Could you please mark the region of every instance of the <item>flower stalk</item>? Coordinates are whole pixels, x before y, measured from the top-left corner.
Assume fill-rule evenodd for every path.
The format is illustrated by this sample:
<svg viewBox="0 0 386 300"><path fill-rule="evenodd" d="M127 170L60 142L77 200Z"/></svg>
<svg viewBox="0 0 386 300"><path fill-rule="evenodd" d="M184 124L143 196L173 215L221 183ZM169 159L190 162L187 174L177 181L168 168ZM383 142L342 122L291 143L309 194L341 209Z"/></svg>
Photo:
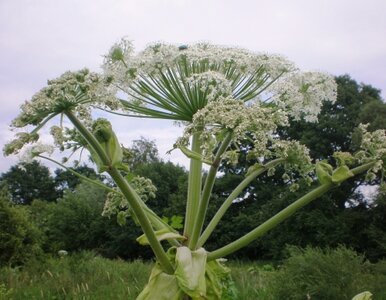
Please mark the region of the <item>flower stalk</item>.
<svg viewBox="0 0 386 300"><path fill-rule="evenodd" d="M197 215L194 223L195 225L194 230L191 237L189 241L189 247L192 249L196 249L201 246L197 245L199 235L201 234L207 210L210 198L213 188L218 170L222 160L222 156L225 152L229 146L232 140L232 133L228 132L225 137L217 151L217 152L207 175L202 193L201 201L200 201Z"/></svg>
<svg viewBox="0 0 386 300"><path fill-rule="evenodd" d="M190 170L188 180L188 190L186 212L185 219L184 234L189 244L193 233L195 224L194 224L198 211L200 202L202 181L202 163L199 159L190 158ZM192 145L191 150L196 153L201 154L202 152L201 148L200 133L198 132L193 134L192 141Z"/></svg>
<svg viewBox="0 0 386 300"><path fill-rule="evenodd" d="M144 233L147 237L150 245L157 259L161 265L163 270L168 274L172 274L174 270L165 252L160 243L157 239L154 231L141 205L141 200L138 195L122 176L116 167L112 166L110 159L94 136L77 118L71 111L66 111L65 114L88 143L94 150L104 165L109 166L107 171L128 201L136 216Z"/></svg>

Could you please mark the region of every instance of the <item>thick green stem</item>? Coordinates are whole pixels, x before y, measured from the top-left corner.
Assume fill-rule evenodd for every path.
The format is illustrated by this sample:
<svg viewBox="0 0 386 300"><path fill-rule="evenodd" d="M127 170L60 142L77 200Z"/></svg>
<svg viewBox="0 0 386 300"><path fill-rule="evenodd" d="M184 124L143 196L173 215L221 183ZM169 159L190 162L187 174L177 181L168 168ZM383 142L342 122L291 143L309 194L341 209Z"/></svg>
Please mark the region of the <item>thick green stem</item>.
<svg viewBox="0 0 386 300"><path fill-rule="evenodd" d="M198 211L201 193L202 177L202 161L195 159L190 159L190 166L188 182L188 190L186 211L185 218L184 235L188 240L191 238L194 226L194 222ZM191 150L197 153L202 154L200 138L200 132L193 133L192 142L192 146Z"/></svg>
<svg viewBox="0 0 386 300"><path fill-rule="evenodd" d="M247 234L235 241L208 254L208 260L213 260L222 257L226 256L244 247L273 228L282 222L308 203L320 196L329 190L334 186L331 182L320 186L299 199L281 211Z"/></svg>
<svg viewBox="0 0 386 300"><path fill-rule="evenodd" d="M98 155L102 162L107 166L111 164L110 158L107 155L102 147L98 141L94 136L79 120L71 111L66 111L64 113L72 123L85 139L87 142L93 149Z"/></svg>
<svg viewBox="0 0 386 300"><path fill-rule="evenodd" d="M293 203L281 211L247 234L235 241L208 254L208 261L224 257L244 247L249 244L256 239L275 227L282 222L288 218L300 209L309 203L322 195L337 185L331 182L322 185L313 190L297 200ZM371 162L350 170L355 175L360 174L370 169L374 164L374 162Z"/></svg>
<svg viewBox="0 0 386 300"><path fill-rule="evenodd" d="M218 149L205 181L204 188L203 188L201 200L199 204L198 214L194 223L194 227L191 238L189 240L189 248L196 249L198 239L201 233L203 226L208 206L209 201L213 188L218 170L221 163L222 156L227 149L232 139L232 134L233 133L229 132L224 139Z"/></svg>
<svg viewBox="0 0 386 300"><path fill-rule="evenodd" d="M112 168L109 170L109 174L125 196L134 212L138 220L143 231L148 239L150 245L157 259L161 265L164 271L169 274L173 274L174 270L165 252L160 243L157 239L153 229L143 209L140 204L141 200L137 193L135 191L127 182L124 178L116 168Z"/></svg>
<svg viewBox="0 0 386 300"><path fill-rule="evenodd" d="M248 185L258 176L270 168L271 168L284 161L285 160L280 158L272 161L263 166L255 171L252 172L237 186L223 203L210 222L199 239L197 247L202 247L207 240L210 236L219 222L233 202Z"/></svg>
<svg viewBox="0 0 386 300"><path fill-rule="evenodd" d="M109 166L108 172L121 191L128 201L135 214L137 217L141 227L148 239L150 245L157 259L165 272L171 274L174 272L173 267L160 243L157 239L153 229L146 215L144 209L140 206L142 201L138 195L127 182L116 168L111 166L111 161L95 137L76 117L72 112L68 111L65 113L72 123L98 155L104 165Z"/></svg>

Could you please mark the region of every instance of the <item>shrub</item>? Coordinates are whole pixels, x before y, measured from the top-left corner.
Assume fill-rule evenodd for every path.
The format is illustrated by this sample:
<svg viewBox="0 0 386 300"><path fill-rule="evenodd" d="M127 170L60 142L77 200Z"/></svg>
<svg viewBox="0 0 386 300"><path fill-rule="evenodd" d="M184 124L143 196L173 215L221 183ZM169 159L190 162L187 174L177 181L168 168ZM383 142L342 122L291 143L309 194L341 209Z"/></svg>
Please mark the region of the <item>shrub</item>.
<svg viewBox="0 0 386 300"><path fill-rule="evenodd" d="M0 193L0 266L7 265L20 265L32 258L38 258L42 253L40 245L41 239L41 233L31 221L28 213L24 207L20 207L12 206L6 196Z"/></svg>
<svg viewBox="0 0 386 300"><path fill-rule="evenodd" d="M379 281L384 275L377 271L374 265L365 260L363 256L358 254L354 251L341 246L335 249L322 250L318 248L310 248L302 249L295 247L288 247L289 255L290 255L277 272L272 273L272 277L267 287L271 294L273 299L307 299L307 297L314 300L321 299L350 299L357 294L366 290L371 291L376 297L381 291Z"/></svg>

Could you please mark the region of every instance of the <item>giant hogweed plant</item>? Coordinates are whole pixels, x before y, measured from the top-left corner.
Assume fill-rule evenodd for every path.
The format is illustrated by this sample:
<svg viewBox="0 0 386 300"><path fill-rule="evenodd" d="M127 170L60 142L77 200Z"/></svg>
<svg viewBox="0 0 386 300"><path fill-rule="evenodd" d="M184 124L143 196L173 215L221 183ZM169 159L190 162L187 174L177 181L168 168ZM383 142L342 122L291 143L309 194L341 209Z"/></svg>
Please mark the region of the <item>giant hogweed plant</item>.
<svg viewBox="0 0 386 300"><path fill-rule="evenodd" d="M290 118L316 122L323 101L336 101L336 84L328 74L302 72L282 56L253 53L243 49L223 47L202 43L186 46L155 44L138 53L134 53L131 43L124 39L111 48L104 61L102 74L92 73L86 69L75 72L67 72L57 79L51 81L29 101L21 106L21 112L10 125L15 129L25 128L30 130L16 133L17 138L5 146L4 154L21 153L27 160L36 157L54 161L50 155L56 147L65 157L62 162L55 162L65 168L69 153L88 151L99 172L107 172L116 184L116 188L104 187L109 190L104 211L106 215L116 214L120 223L131 216L144 232L137 242L152 247L156 260L148 283L137 299L236 299L228 268L224 266L222 258L247 245L281 223L301 208L353 176L365 173L370 180L385 170L386 146L385 131L367 132L365 124L361 126L362 142L360 151L354 154L336 152L334 156L336 162L334 166L325 161L312 162L307 148L296 141L281 139L276 131L278 127L288 126ZM148 207L145 201L154 196L156 189L148 179L133 175L125 163L127 153L120 144L109 121L101 118L93 120L93 111L98 109L123 116L172 120L184 127L183 135L175 140L174 148L185 154L190 163L183 233L174 229ZM260 225L233 242L211 251L205 250L205 243L232 204L256 177L264 173L273 174L278 166L284 171L283 178L290 189L297 189L299 177L312 186L312 190ZM206 222L206 213L220 164L238 164L239 144L247 139L254 145L248 152L248 158L252 162L245 177L222 204L212 219ZM39 141L39 132L45 125L50 127L55 145L45 145ZM204 165L207 165L207 175L203 176Z"/></svg>

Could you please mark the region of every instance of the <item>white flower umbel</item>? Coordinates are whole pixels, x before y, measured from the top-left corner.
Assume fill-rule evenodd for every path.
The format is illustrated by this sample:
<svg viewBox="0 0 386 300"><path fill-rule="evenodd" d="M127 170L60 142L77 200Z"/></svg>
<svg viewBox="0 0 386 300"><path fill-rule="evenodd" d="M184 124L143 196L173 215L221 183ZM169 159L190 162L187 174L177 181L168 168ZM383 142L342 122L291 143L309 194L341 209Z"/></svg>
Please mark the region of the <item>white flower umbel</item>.
<svg viewBox="0 0 386 300"><path fill-rule="evenodd" d="M40 155L41 154L46 153L50 155L54 152L54 148L52 145L44 144L40 142L36 143L36 144L26 148L20 156L20 161L26 163L31 163L34 159L36 157Z"/></svg>
<svg viewBox="0 0 386 300"><path fill-rule="evenodd" d="M21 107L21 112L18 117L13 120L12 127L24 127L28 125L38 125L47 118L53 115L59 114L63 112L76 109L78 117L83 120L90 120L90 105L106 107L112 109L116 109L121 105L114 95L115 92L111 93L108 87L110 85L107 79L96 73L90 72L86 69L75 72L66 72L58 78L53 80L48 81L48 85L33 96L31 100L24 103Z"/></svg>
<svg viewBox="0 0 386 300"><path fill-rule="evenodd" d="M204 155L207 159L211 159L212 152L217 143L216 137L225 131L231 132L233 142L238 144L248 136L252 137L256 157L267 155L266 151L268 141L272 136L278 125L282 126L286 125L287 118L281 110L274 111L267 107L263 107L257 102L252 105L248 105L241 101L228 97L209 102L205 107L197 112L193 117L192 123L188 125L185 129L183 137L178 142L178 144L187 145L189 141L189 137L196 132L200 132L202 148ZM231 153L227 153L225 157L237 162L234 151Z"/></svg>
<svg viewBox="0 0 386 300"><path fill-rule="evenodd" d="M286 111L296 120L303 118L309 122L316 122L324 100L334 102L337 96L337 85L331 76L322 73L308 72L304 73L296 73L285 76L276 82L270 87L270 91L273 95L272 98L272 102Z"/></svg>
<svg viewBox="0 0 386 300"><path fill-rule="evenodd" d="M145 117L160 118L191 122L195 113L217 98L230 96L234 99L244 102L265 100L261 104L286 111L288 115L297 119L303 117L308 121L315 121L323 100L335 101L336 97L336 85L331 76L319 73L303 73L296 69L292 63L278 55L259 54L244 49L227 47L201 43L184 46L157 44L148 47L138 54L134 54L132 46L128 41L123 40L119 43L114 45L105 59L104 68L106 74L112 77L115 85L121 90L128 94L128 100L123 102L125 107L133 113Z"/></svg>
<svg viewBox="0 0 386 300"><path fill-rule="evenodd" d="M386 166L386 130L382 129L371 132L367 131L368 124L360 124L359 129L361 133L361 141L360 150L355 155L355 159L356 157L361 164L369 162L376 160L376 163L368 173L369 179L372 179L376 173L383 169L385 172Z"/></svg>

